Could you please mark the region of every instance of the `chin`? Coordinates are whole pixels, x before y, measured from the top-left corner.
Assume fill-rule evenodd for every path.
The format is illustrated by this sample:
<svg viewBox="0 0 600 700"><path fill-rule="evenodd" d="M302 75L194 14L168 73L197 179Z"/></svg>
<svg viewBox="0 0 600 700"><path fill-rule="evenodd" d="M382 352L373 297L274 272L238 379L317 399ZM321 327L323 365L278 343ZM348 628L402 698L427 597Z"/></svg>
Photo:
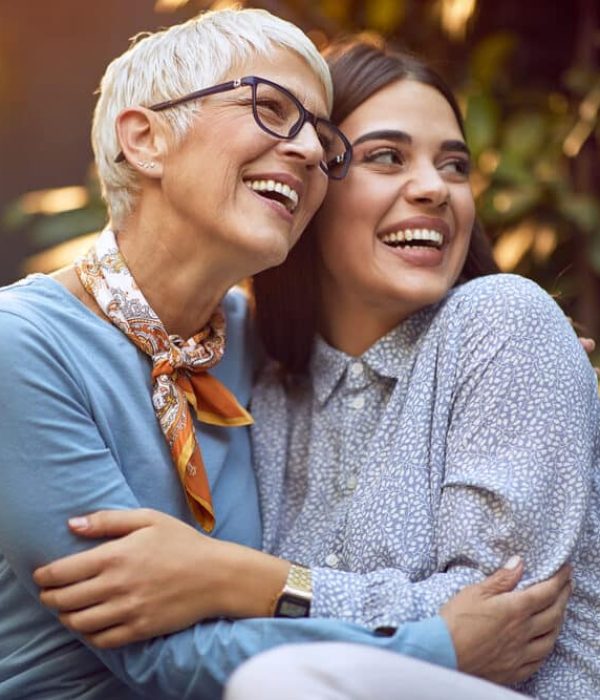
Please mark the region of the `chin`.
<svg viewBox="0 0 600 700"><path fill-rule="evenodd" d="M287 241L286 244L277 246L273 245L269 247L263 247L257 254L257 263L259 268L255 272L260 272L266 269L277 266L283 263L289 254L291 249Z"/></svg>

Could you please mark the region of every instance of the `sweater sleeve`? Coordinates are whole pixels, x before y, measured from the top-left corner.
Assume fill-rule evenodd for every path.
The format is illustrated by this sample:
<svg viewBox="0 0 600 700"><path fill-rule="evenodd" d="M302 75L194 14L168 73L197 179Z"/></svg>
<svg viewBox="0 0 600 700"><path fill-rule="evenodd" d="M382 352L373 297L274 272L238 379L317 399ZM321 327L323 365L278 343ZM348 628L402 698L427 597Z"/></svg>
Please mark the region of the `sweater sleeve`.
<svg viewBox="0 0 600 700"><path fill-rule="evenodd" d="M31 596L31 608L37 610L39 592L31 577L35 567L94 545L70 534L66 523L70 515L108 508L134 508L140 506L96 427L84 385L53 343L30 321L4 311L0 313L0 361L4 379L0 399L0 444L2 448L2 487L0 491L0 549L18 580ZM224 620L194 626L182 632L113 650L90 649L110 671L136 692L151 698L218 698L221 686L236 666L250 656L281 643L330 639L368 644L407 653L451 667L456 663L451 640L443 622L439 618L404 627L392 637L380 637L352 624L328 620L287 621L259 619L232 623Z"/></svg>

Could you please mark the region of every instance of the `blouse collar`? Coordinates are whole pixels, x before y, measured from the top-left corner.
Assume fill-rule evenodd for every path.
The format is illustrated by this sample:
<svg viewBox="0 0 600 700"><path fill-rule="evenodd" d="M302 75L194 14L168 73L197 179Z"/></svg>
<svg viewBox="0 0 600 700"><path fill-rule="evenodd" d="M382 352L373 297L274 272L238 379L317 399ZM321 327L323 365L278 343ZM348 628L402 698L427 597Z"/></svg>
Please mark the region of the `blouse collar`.
<svg viewBox="0 0 600 700"><path fill-rule="evenodd" d="M316 338L311 359L310 368L313 386L316 397L320 404L324 404L330 397L341 381L351 364L360 362L380 377L386 377L396 380L405 375L413 360L420 344L420 339L429 326L439 305L433 305L426 308L412 315L377 341L361 357L353 357L331 346L320 335Z"/></svg>

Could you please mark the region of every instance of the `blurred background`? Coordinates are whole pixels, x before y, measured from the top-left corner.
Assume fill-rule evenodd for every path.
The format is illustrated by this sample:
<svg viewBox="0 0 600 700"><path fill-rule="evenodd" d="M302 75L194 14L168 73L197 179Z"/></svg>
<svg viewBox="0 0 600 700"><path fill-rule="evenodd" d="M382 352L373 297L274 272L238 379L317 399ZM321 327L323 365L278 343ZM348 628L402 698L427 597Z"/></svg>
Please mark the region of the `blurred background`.
<svg viewBox="0 0 600 700"><path fill-rule="evenodd" d="M528 275L553 294L581 333L600 339L600 2L594 0L307 0L267 0L242 4L265 8L301 26L319 47L336 35L358 30L378 33L428 58L458 92L465 112L469 144L474 155L473 184L482 221L494 243L495 255L502 269ZM229 4L199 0L52 0L0 0L0 285L33 271L49 271L69 262L106 222L94 177L89 136L95 89L107 63L126 48L133 34L184 20L201 10Z"/></svg>

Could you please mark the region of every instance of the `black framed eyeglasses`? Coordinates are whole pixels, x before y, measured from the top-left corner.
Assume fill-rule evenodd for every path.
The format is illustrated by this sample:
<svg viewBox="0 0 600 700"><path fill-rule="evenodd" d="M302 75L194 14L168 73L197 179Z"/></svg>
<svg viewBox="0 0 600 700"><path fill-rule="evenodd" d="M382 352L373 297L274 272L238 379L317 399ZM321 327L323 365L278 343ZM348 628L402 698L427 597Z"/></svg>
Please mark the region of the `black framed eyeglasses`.
<svg viewBox="0 0 600 700"><path fill-rule="evenodd" d="M264 131L275 138L288 140L293 139L307 122L313 126L323 149L324 155L320 165L322 169L331 179L342 180L348 172L352 156L352 147L345 135L329 120L317 116L305 108L299 100L288 90L274 82L255 76L246 76L196 91L181 97L156 104L148 108L154 111L162 111L196 99L236 89L242 86L250 86L252 95L252 112L256 123ZM126 159L121 151L114 162L121 162Z"/></svg>

